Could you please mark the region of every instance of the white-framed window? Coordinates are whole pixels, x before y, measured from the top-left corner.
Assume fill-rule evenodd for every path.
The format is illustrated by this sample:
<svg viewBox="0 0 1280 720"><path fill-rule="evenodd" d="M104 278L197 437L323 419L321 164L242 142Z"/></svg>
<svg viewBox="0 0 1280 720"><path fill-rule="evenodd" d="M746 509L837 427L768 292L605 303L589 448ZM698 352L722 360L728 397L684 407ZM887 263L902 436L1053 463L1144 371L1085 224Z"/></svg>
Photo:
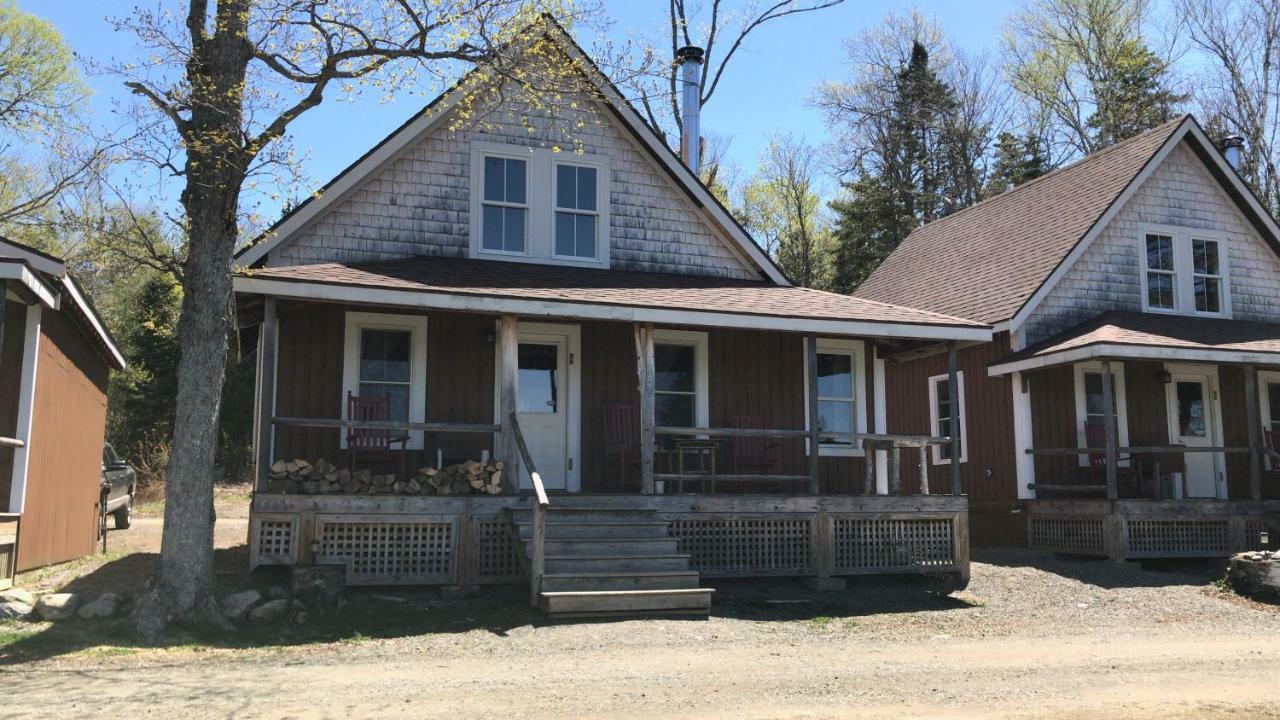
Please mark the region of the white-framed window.
<svg viewBox="0 0 1280 720"><path fill-rule="evenodd" d="M707 427L709 423L709 405L708 336L706 332L661 329L656 329L654 339L655 393L655 411L656 425L675 427Z"/></svg>
<svg viewBox="0 0 1280 720"><path fill-rule="evenodd" d="M598 194L599 172L598 167L557 161L554 165L555 173L554 256L558 258L593 259L597 257L597 245L599 233L599 209Z"/></svg>
<svg viewBox="0 0 1280 720"><path fill-rule="evenodd" d="M967 427L965 405L965 390L964 371L957 371L957 393L958 407L952 407L950 400L949 375L945 374L929 377L929 395L931 427L936 436L951 437L958 433L960 450L959 463L967 462ZM931 457L933 465L951 464L951 445L932 444L931 449Z"/></svg>
<svg viewBox="0 0 1280 720"><path fill-rule="evenodd" d="M1257 378L1259 401L1259 406L1261 426L1266 434L1263 439L1264 445L1276 451L1280 451L1280 372L1274 371L1257 371ZM1268 453L1265 458L1268 469L1276 466Z"/></svg>
<svg viewBox="0 0 1280 720"><path fill-rule="evenodd" d="M1170 226L1146 226L1139 239L1141 300L1143 311L1219 317L1231 317L1231 309L1226 242L1224 238L1213 232Z"/></svg>
<svg viewBox="0 0 1280 720"><path fill-rule="evenodd" d="M839 338L818 338L816 349L817 369L818 423L820 432L842 432L863 433L867 432L865 346L862 341ZM863 456L861 444L839 439L824 439L819 441L819 456ZM809 383L813 381L808 375L806 358L805 386L806 408L809 395ZM806 431L808 428L808 415L806 411ZM807 357L807 339L804 348Z"/></svg>
<svg viewBox="0 0 1280 720"><path fill-rule="evenodd" d="M476 258L608 268L609 262L609 162L608 157L486 142L472 142L471 206L472 212L470 256Z"/></svg>
<svg viewBox="0 0 1280 720"><path fill-rule="evenodd" d="M1106 418L1102 387L1102 366L1100 362L1093 361L1074 364L1074 381L1077 439L1078 447L1089 447L1087 426L1104 426ZM1123 447L1129 445L1125 375L1123 362L1111 362L1113 389L1113 406L1112 411L1116 418L1118 444ZM1079 464L1083 467L1089 465L1089 458L1086 454L1079 456ZM1127 466L1130 461L1122 458L1119 465Z"/></svg>
<svg viewBox="0 0 1280 720"><path fill-rule="evenodd" d="M348 393L358 396L388 397L390 419L411 422L425 422L426 394L427 316L357 312L347 312L345 316L342 415L346 419ZM422 432L411 432L408 448L422 449L423 437ZM346 432L340 434L340 446L346 448Z"/></svg>
<svg viewBox="0 0 1280 720"><path fill-rule="evenodd" d="M525 254L527 250L528 220L528 159L491 154L484 154L481 165L481 180L480 247L483 252L490 253Z"/></svg>

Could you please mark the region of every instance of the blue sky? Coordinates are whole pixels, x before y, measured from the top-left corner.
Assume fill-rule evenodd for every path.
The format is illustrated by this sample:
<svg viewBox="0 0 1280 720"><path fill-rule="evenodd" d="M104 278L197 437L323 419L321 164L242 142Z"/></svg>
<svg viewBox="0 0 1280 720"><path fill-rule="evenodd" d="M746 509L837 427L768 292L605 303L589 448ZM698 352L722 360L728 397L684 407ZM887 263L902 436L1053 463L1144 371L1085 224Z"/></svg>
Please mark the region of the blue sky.
<svg viewBox="0 0 1280 720"><path fill-rule="evenodd" d="M844 5L821 12L793 17L757 30L736 56L703 116L704 132L730 136L729 159L749 173L772 131L791 132L818 144L827 137L823 115L808 102L817 83L847 75L843 41L880 22L888 12L907 12L913 7L936 19L955 44L972 49L996 49L1000 24L1016 5L1013 0L985 0L981 2L925 1L912 4L887 0L851 0ZM373 99L355 105L328 103L312 111L292 127L295 146L307 155L306 173L315 184L322 184L409 117L424 102L415 96L383 104ZM137 3L126 0L17 0L21 8L52 21L75 52L97 61L135 58L131 35L114 32L103 16L127 13ZM608 36L619 40L661 26L665 17L666 0L606 0L607 11L615 19ZM93 108L103 123L110 123L111 99L126 96L117 77L88 77L94 91Z"/></svg>

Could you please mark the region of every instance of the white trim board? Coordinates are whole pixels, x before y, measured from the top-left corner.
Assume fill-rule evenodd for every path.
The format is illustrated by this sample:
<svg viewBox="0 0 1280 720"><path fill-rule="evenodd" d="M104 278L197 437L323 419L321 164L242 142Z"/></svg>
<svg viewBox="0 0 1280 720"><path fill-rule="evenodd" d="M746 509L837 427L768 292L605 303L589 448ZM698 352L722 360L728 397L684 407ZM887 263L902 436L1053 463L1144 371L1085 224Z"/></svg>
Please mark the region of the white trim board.
<svg viewBox="0 0 1280 720"><path fill-rule="evenodd" d="M1074 414L1078 447L1083 448L1089 447L1086 437L1087 403L1085 388L1085 373L1102 374L1102 365L1100 361L1084 361L1073 365ZM1127 410L1127 397L1125 369L1123 362L1112 362L1111 367L1113 378L1113 392L1116 409L1116 419L1118 442L1121 447L1129 447L1129 422ZM1088 454L1078 455L1078 466L1087 468L1090 464ZM1129 459L1121 459L1117 465L1121 467L1130 467Z"/></svg>
<svg viewBox="0 0 1280 720"><path fill-rule="evenodd" d="M65 292L70 295L73 300L80 309L117 363L119 368L123 370L127 367L127 363L122 353L114 343L97 314L87 300L81 293L75 282L68 276L63 276L61 283Z"/></svg>
<svg viewBox="0 0 1280 720"><path fill-rule="evenodd" d="M1156 346L1104 343L1083 346L1066 351L1028 358L1012 362L988 366L988 375L993 377L1023 371L1068 364L1107 357L1115 359L1156 360L1169 360L1204 363L1225 363L1269 365L1280 364L1280 353L1262 353L1231 350L1222 350L1179 348Z"/></svg>
<svg viewBox="0 0 1280 720"><path fill-rule="evenodd" d="M33 423L41 330L42 306L37 304L27 306L25 321L23 355L15 436L26 444L14 451L8 512L16 513L24 512L30 453L32 448L31 432Z"/></svg>
<svg viewBox="0 0 1280 720"><path fill-rule="evenodd" d="M990 341L993 334L988 326L965 327L942 325L927 325L851 320L805 319L771 315L758 315L571 302L365 287L238 276L233 280L235 292L356 304L379 305L501 314L513 314L544 318L605 320L631 322L652 322L659 325L719 327L800 332L812 332L816 334L891 337L922 339Z"/></svg>
<svg viewBox="0 0 1280 720"><path fill-rule="evenodd" d="M425 422L427 387L427 348L428 318L424 315L390 314L347 311L344 320L344 345L343 384L341 404L341 417L346 420L348 411L347 392L359 395L359 337L363 329L385 329L410 332L409 422ZM423 450L424 432L412 431L406 448L410 450ZM340 449L347 449L346 433L340 433Z"/></svg>
<svg viewBox="0 0 1280 720"><path fill-rule="evenodd" d="M1064 258L1008 322L1008 327L1015 331L1021 328L1057 284L1151 174L1158 168L1177 145L1189 134L1206 149L1212 163L1224 176L1250 209L1261 221L1275 240L1280 242L1280 227L1236 172L1215 148L1214 144L1189 115L1151 157L1141 171L1137 174Z"/></svg>
<svg viewBox="0 0 1280 720"><path fill-rule="evenodd" d="M851 355L852 359L852 375L853 433L867 433L867 412L869 407L866 389L866 347L863 341L843 338L816 337L817 354ZM865 451L861 446L828 444L819 443L819 457L865 457ZM802 339L802 367L804 367L805 431L809 430L809 420L808 405L810 394L809 387L812 380L809 376L807 359L808 337ZM805 440L805 454L809 455L809 440ZM884 388L877 387L882 392ZM877 399L883 401L882 397Z"/></svg>
<svg viewBox="0 0 1280 720"><path fill-rule="evenodd" d="M45 283L25 264L21 262L7 262L0 258L0 280L12 280L22 284L29 291L44 305L53 309L57 309L59 305L59 299L52 289Z"/></svg>
<svg viewBox="0 0 1280 720"><path fill-rule="evenodd" d="M962 465L968 461L967 448L968 433L967 422L965 383L965 372L961 369L957 374L957 386L958 415L961 433L960 441L960 455L958 462ZM949 380L949 373L928 377L928 384L930 425L929 434L936 432L941 418L938 413L938 386L941 381ZM941 457L941 445L930 444L930 459L932 465L950 465L953 459ZM951 410L956 413L956 408Z"/></svg>
<svg viewBox="0 0 1280 720"><path fill-rule="evenodd" d="M605 101L636 139L643 145L651 159L662 168L689 194L704 216L730 241L727 245L732 253L741 256L777 285L787 286L791 284L764 252L731 217L695 176L654 133L606 78L595 69L595 65L569 34L556 24L548 22L543 35L559 43L562 50L592 74L592 84L598 88ZM251 266L265 258L272 250L317 219L322 212L351 193L368 178L433 129L449 114L463 94L450 90L432 101L419 116L392 133L374 150L338 175L328 187L264 234L260 241L242 250L235 258L237 265ZM466 84L466 75L458 84Z"/></svg>
<svg viewBox="0 0 1280 720"><path fill-rule="evenodd" d="M49 275L58 276L64 275L66 270L65 265L62 261L52 258L38 251L0 237L0 257L14 258L26 263L35 270Z"/></svg>

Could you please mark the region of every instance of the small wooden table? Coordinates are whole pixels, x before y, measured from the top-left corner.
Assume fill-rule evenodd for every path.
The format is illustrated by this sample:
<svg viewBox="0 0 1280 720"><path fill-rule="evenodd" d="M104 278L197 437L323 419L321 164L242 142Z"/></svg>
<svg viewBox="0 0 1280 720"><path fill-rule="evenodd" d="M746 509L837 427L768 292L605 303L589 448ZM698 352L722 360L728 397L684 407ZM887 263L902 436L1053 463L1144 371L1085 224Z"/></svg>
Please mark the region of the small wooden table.
<svg viewBox="0 0 1280 720"><path fill-rule="evenodd" d="M716 458L719 448L719 441L711 439L689 438L675 441L671 446L665 449L666 461L669 470L674 469L678 475L703 475L714 476L716 472ZM677 492L683 492L684 477L677 479ZM715 492L714 479L710 479L710 491Z"/></svg>

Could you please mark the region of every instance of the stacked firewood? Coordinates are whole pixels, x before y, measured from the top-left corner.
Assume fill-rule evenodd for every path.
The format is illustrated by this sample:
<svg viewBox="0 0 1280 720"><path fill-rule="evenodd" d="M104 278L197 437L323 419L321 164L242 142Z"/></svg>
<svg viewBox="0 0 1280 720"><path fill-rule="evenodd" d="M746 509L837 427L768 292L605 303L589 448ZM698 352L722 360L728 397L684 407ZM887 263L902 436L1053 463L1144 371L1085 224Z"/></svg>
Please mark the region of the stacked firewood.
<svg viewBox="0 0 1280 720"><path fill-rule="evenodd" d="M498 494L502 493L503 461L487 463L468 461L440 468L424 467L405 479L398 478L396 474L376 474L367 469L353 471L337 467L322 458L313 464L301 459L278 461L270 467L268 492L283 494L361 494L384 495L435 495Z"/></svg>

